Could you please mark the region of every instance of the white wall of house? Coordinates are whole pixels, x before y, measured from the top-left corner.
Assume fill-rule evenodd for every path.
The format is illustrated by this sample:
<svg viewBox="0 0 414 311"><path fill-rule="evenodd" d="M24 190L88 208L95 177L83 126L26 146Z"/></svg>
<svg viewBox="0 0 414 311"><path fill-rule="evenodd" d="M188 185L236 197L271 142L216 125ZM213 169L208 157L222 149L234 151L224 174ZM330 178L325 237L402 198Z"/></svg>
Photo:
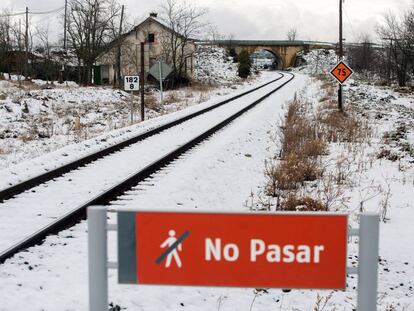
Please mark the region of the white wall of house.
<svg viewBox="0 0 414 311"><path fill-rule="evenodd" d="M141 70L141 51L140 43L145 41L144 58L145 73L147 75L151 66L159 60L162 60L168 64L171 64L171 60L167 54L168 48L165 48L165 43L170 36L170 30L160 24L154 17L150 17L141 24L125 35L122 40L121 51L121 76L139 74ZM96 64L101 66L101 71L102 79L104 83L112 84L114 80L114 76L116 68L117 45L116 41L109 50L101 54L98 58ZM195 44L192 42L187 44L184 54L189 56L186 61L186 68L187 76L192 78L194 70L194 53L196 48Z"/></svg>

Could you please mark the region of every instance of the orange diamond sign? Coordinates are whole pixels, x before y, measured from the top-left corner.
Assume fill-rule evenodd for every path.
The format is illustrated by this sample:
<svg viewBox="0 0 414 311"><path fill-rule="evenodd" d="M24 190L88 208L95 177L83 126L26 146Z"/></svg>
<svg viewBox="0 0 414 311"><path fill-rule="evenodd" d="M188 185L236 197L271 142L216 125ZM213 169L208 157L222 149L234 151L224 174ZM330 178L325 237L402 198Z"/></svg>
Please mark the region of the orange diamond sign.
<svg viewBox="0 0 414 311"><path fill-rule="evenodd" d="M344 61L340 61L331 71L331 75L337 79L341 84L345 83L353 73L353 71Z"/></svg>

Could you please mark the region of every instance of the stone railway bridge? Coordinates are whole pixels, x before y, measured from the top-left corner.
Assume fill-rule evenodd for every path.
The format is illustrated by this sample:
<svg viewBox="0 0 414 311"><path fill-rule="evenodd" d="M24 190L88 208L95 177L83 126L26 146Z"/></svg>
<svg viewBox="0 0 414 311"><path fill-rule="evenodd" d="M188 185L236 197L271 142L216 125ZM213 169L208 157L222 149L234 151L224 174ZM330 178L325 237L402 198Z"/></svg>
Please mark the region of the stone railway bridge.
<svg viewBox="0 0 414 311"><path fill-rule="evenodd" d="M297 54L302 51L308 51L314 49L336 48L336 45L331 43L307 41L284 41L272 40L268 41L256 40L215 40L217 41L202 42L198 42L199 45L215 45L229 49L234 49L238 55L242 50L246 50L250 54L264 50L273 54L276 58L279 64L278 69L285 69L297 65Z"/></svg>

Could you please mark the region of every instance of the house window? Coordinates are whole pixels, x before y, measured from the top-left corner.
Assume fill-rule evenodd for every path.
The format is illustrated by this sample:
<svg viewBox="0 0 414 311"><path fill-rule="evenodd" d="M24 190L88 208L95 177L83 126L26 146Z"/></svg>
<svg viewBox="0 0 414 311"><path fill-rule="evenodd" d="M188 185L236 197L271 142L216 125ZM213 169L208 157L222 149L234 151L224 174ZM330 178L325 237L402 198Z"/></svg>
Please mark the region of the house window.
<svg viewBox="0 0 414 311"><path fill-rule="evenodd" d="M148 42L150 43L154 43L155 41L155 34L151 33L149 34L148 35Z"/></svg>

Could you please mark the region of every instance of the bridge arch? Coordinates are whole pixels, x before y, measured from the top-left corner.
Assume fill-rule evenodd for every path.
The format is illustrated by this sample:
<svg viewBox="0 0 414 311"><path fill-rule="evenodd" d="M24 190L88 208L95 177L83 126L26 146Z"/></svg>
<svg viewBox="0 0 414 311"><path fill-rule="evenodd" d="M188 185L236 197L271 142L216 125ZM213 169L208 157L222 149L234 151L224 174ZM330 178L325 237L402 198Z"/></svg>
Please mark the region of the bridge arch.
<svg viewBox="0 0 414 311"><path fill-rule="evenodd" d="M278 56L282 64L281 69L285 69L296 65L297 54L302 51L305 51L313 49L322 49L320 48L330 49L335 48L335 44L329 43L306 41L286 41L264 40L216 40L213 44L233 50L238 54L243 50L245 50L250 54L254 53L257 50L261 50L261 49L269 51ZM212 44L208 42L204 42L201 44Z"/></svg>
<svg viewBox="0 0 414 311"><path fill-rule="evenodd" d="M260 70L260 69L281 70L283 67L283 62L282 58L271 50L260 47L256 49L250 54L250 58L252 62L253 67L254 67Z"/></svg>
<svg viewBox="0 0 414 311"><path fill-rule="evenodd" d="M256 58L253 56L259 54L263 54L263 52L265 52L272 55L273 57L273 64L271 65L274 65L276 70L282 70L284 65L282 57L277 53L276 53L270 49L266 48L258 47L250 54L252 56L250 57Z"/></svg>
<svg viewBox="0 0 414 311"><path fill-rule="evenodd" d="M297 54L298 53L306 49L306 47L302 46L282 46L250 45L251 46L247 45L243 46L237 46L235 50L238 55L242 50L246 50L250 55L258 51L263 50L267 51L273 54L278 59L280 64L278 69L285 69L294 66Z"/></svg>

